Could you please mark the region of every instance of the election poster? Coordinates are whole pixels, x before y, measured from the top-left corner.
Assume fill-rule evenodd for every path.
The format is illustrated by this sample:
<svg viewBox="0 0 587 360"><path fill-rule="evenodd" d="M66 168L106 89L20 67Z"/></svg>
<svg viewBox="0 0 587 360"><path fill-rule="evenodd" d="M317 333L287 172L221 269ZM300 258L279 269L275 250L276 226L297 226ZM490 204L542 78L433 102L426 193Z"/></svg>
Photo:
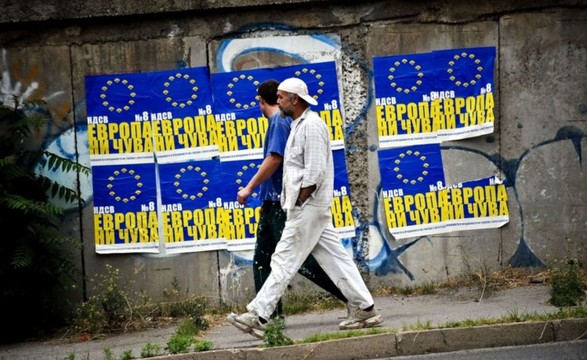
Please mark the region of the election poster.
<svg viewBox="0 0 587 360"><path fill-rule="evenodd" d="M260 189L258 186L247 199L247 203L243 205L239 204L236 200L238 191L244 188L256 173L262 163L262 159L246 159L244 160L221 162L219 166L220 169L219 174L222 186L219 187L219 194L216 200L216 206L221 207L225 214L224 231L223 233L226 241L228 251L236 251L253 250L255 246L257 225L259 220L262 201L258 193Z"/></svg>
<svg viewBox="0 0 587 360"><path fill-rule="evenodd" d="M493 132L494 115L493 74L495 55L495 47L443 50L422 54L398 55L373 59L376 100L376 115L380 148L379 159L383 205L387 224L391 234L397 239L464 230L499 227L508 222L507 197L505 187L497 177L492 177L455 184L445 184L439 145L443 141L464 139Z"/></svg>
<svg viewBox="0 0 587 360"><path fill-rule="evenodd" d="M92 177L94 194L93 221L96 252L104 254L115 253L132 253L136 252L151 253L159 253L159 224L157 210L156 180L154 163L136 163L131 162L124 164L102 165L92 166Z"/></svg>
<svg viewBox="0 0 587 360"><path fill-rule="evenodd" d="M149 80L149 112L146 108L142 114L143 120L150 120L153 131L154 149L158 164L166 163L209 159L218 155L217 133L215 117L212 111L212 97L208 67L195 67L155 72L146 74Z"/></svg>
<svg viewBox="0 0 587 360"><path fill-rule="evenodd" d="M149 99L148 78L142 74L115 74L117 75L87 76L85 80L88 133L88 140L91 166L118 163L123 164L131 162L138 163L146 163L154 161L152 136L153 132L149 119L143 119L142 114L149 106Z"/></svg>
<svg viewBox="0 0 587 360"><path fill-rule="evenodd" d="M468 138L494 132L494 113L495 101L493 93L494 85L494 65L496 54L495 47L475 48L445 50L433 52L434 61L440 68L436 76L436 90L430 94L431 112L434 121L441 124L438 128L439 141L457 140Z"/></svg>
<svg viewBox="0 0 587 360"><path fill-rule="evenodd" d="M344 149L344 116L342 103L338 87L338 80L335 60L326 62L312 63L280 68L283 72L283 76L281 80L291 77L296 77L301 79L307 84L309 94L313 96L318 103L316 106L312 106L312 110L316 111L328 127L332 150Z"/></svg>
<svg viewBox="0 0 587 360"><path fill-rule="evenodd" d="M153 152L152 129L150 121L137 117L149 107L148 82L146 77L140 74L114 74L116 75L90 76L85 78L87 113L88 139L94 198L94 239L97 253L159 252L159 225L157 217L157 207L156 172Z"/></svg>
<svg viewBox="0 0 587 360"><path fill-rule="evenodd" d="M354 217L350 194L350 188L347 171L344 150L333 150L334 174L334 179L333 198L331 208L333 226L341 238L351 238L356 236Z"/></svg>
<svg viewBox="0 0 587 360"><path fill-rule="evenodd" d="M381 149L469 138L493 132L494 116L494 65L496 52L494 47L470 48L434 51L430 53L398 55L373 58L375 97L375 106L379 143Z"/></svg>
<svg viewBox="0 0 587 360"><path fill-rule="evenodd" d="M188 252L217 250L226 248L226 239L223 231L224 213L222 206L217 206L221 178L218 173L219 169L219 161L212 159L210 160L199 160L160 164L161 206L163 235L166 252L170 254Z"/></svg>
<svg viewBox="0 0 587 360"><path fill-rule="evenodd" d="M375 96L375 111L380 149L424 144L437 142L437 131L440 123L434 122L430 110L429 94L435 90L435 68L432 53L420 54L398 55L384 57L377 57L373 58Z"/></svg>

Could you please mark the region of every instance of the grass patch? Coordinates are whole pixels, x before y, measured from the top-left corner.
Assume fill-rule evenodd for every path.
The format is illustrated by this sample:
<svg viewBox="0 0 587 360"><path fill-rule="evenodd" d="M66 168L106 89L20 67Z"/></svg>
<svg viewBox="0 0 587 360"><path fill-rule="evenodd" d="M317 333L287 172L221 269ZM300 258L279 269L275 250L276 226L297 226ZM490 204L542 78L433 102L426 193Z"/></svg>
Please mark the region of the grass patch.
<svg viewBox="0 0 587 360"><path fill-rule="evenodd" d="M526 322L550 321L555 320L579 318L587 318L587 307L571 307L569 308L559 309L558 311L544 314L539 314L535 312L527 313L519 313L515 310L511 311L510 313L499 318L477 319L467 319L459 321L448 322L442 325L435 327L430 327L435 329L446 328L458 328L500 324Z"/></svg>
<svg viewBox="0 0 587 360"><path fill-rule="evenodd" d="M331 333L319 333L305 338L296 342L296 344L301 344L319 342L323 341L340 339L356 337L371 335L391 333L395 333L396 331L389 329L382 328L378 327L378 328L363 329L351 330L340 331Z"/></svg>
<svg viewBox="0 0 587 360"><path fill-rule="evenodd" d="M414 285L390 286L383 285L373 291L373 295L378 296L389 296L393 295L414 296L436 294L448 289L456 289L466 287L477 287L489 292L494 291L498 291L528 285L535 279L541 278L543 283L549 282L551 278L551 271L543 271L536 273L534 269L530 268L516 268L508 267L500 271L489 272L485 269L465 275L460 276L437 282L426 282Z"/></svg>
<svg viewBox="0 0 587 360"><path fill-rule="evenodd" d="M552 279L550 292L551 296L550 303L555 306L559 307L574 306L578 305L585 298L586 278L586 274L578 259L570 259L554 264L550 269Z"/></svg>

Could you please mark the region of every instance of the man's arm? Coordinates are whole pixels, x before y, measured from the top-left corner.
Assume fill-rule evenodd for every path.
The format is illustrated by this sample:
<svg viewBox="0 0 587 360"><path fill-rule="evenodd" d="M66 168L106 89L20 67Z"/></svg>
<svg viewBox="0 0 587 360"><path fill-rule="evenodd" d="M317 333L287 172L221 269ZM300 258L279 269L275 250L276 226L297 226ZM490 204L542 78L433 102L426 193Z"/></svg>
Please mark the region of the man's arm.
<svg viewBox="0 0 587 360"><path fill-rule="evenodd" d="M309 196L314 192L317 186L315 185L311 185L311 186L303 188L301 188L299 193L298 198L302 203L306 201Z"/></svg>
<svg viewBox="0 0 587 360"><path fill-rule="evenodd" d="M247 201L247 197L252 193L254 189L260 185L274 174L283 160L282 156L276 153L270 153L263 161L257 172L251 179L245 188L244 188L237 193L237 200L240 204L244 205Z"/></svg>

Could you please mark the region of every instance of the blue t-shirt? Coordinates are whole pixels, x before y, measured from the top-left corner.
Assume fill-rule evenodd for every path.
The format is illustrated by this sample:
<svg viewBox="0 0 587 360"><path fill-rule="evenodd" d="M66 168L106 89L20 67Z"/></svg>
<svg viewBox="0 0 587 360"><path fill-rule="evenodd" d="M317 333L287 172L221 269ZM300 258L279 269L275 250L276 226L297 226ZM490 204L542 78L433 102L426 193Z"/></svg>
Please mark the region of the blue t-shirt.
<svg viewBox="0 0 587 360"><path fill-rule="evenodd" d="M273 153L280 154L283 158L286 144L290 132L291 122L291 117L283 117L280 115L280 111L276 111L268 120L268 128L264 142L264 158ZM283 162L282 162L272 176L260 185L260 199L263 201L279 201L282 189L283 166Z"/></svg>

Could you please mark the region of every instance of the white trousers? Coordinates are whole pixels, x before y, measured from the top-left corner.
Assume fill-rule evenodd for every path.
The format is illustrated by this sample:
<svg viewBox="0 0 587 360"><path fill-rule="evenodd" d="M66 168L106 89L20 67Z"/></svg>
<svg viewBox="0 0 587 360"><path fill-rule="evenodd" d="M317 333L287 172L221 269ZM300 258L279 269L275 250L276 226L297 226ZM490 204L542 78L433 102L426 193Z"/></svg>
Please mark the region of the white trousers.
<svg viewBox="0 0 587 360"><path fill-rule="evenodd" d="M310 253L314 256L319 264L348 300L348 305L362 309L369 307L374 303L372 296L367 288L355 263L342 244L331 222L331 212L330 207L318 207L305 204L287 211L287 220L280 240L271 259L271 273L256 296L247 306L248 311L254 311L261 317L268 320L275 309L278 302L285 292L290 282Z"/></svg>

